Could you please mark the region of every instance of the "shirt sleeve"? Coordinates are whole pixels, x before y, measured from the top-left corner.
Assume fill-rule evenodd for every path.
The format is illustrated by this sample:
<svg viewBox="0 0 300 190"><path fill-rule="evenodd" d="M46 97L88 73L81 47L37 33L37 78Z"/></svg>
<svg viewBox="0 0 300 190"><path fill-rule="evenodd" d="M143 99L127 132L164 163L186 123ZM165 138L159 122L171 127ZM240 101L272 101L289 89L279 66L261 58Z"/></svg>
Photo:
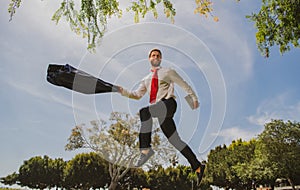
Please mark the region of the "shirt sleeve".
<svg viewBox="0 0 300 190"><path fill-rule="evenodd" d="M194 91L188 83L173 69L170 69L169 74L170 79L175 83L181 87L188 95L190 95L193 100L194 101L198 101L198 99Z"/></svg>
<svg viewBox="0 0 300 190"><path fill-rule="evenodd" d="M129 98L138 100L138 99L142 98L147 91L146 85L144 80L142 81L141 82L136 90L132 91L126 90L128 89L123 89L122 93L121 94L121 95Z"/></svg>

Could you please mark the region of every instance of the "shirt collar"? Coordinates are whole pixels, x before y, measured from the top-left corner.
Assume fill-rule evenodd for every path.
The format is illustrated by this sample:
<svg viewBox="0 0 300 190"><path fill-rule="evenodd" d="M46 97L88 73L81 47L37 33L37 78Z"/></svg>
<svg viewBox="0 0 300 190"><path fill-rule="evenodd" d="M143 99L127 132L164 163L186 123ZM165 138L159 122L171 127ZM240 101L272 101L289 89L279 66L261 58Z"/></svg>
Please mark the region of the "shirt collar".
<svg viewBox="0 0 300 190"><path fill-rule="evenodd" d="M155 67L153 70L151 67L150 71L153 72L156 70L162 69L161 68L161 66L157 66L159 67Z"/></svg>

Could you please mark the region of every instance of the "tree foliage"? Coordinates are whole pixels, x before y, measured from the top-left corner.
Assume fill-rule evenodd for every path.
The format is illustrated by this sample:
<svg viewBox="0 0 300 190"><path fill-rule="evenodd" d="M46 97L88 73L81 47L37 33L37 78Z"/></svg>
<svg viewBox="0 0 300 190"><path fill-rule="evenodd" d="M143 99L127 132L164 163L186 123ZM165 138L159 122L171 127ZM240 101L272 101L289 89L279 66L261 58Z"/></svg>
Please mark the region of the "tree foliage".
<svg viewBox="0 0 300 190"><path fill-rule="evenodd" d="M11 21L13 17L16 12L16 9L20 7L21 1L22 0L11 0L10 4L9 5L8 11L10 14L10 21Z"/></svg>
<svg viewBox="0 0 300 190"><path fill-rule="evenodd" d="M114 189L117 187L118 183L130 170L134 165L135 159L139 156L138 139L138 134L140 123L138 115L132 117L128 114L116 112L112 112L108 123L103 120L92 121L90 126L81 125L74 128L71 135L68 140L69 142L66 146L66 150L73 150L83 148L87 148L95 152L108 161L109 169L109 173L111 181L109 189ZM167 141L162 141L159 133L159 128L154 130L152 136L152 144L153 148L156 152L156 155L147 162L151 166L165 163L166 158L171 157L168 155L174 154L175 150L171 145L167 144Z"/></svg>
<svg viewBox="0 0 300 190"><path fill-rule="evenodd" d="M186 189L190 189L195 179L190 177L191 173L193 173L191 167L190 167L179 165L176 167L170 167L164 168L160 165L154 168L153 168L147 172L148 183L151 188L159 190L173 190L178 189L176 190Z"/></svg>
<svg viewBox="0 0 300 190"><path fill-rule="evenodd" d="M146 172L141 168L131 168L126 174L119 182L119 186L118 189L123 190L131 189L134 187L146 187L148 186Z"/></svg>
<svg viewBox="0 0 300 190"><path fill-rule="evenodd" d="M128 5L123 11L118 0L83 0L76 2L73 0L62 0L60 7L55 11L51 19L57 23L63 18L68 22L72 31L79 35L82 35L83 38L87 38L88 46L88 50L95 50L96 45L101 39L106 31L108 19L114 16L118 18L122 17L123 12L125 11L134 13L134 22L139 22L140 18L144 18L147 13L152 13L155 19L159 14L157 8L162 5L163 9L164 15L172 21L170 22L174 22L174 18L176 14L176 11L171 0L137 0L131 1ZM211 0L195 0L195 14L205 15L212 14L212 4ZM10 21L16 12L16 9L21 5L21 0L11 0L8 10L10 14ZM214 20L219 20L216 16Z"/></svg>
<svg viewBox="0 0 300 190"><path fill-rule="evenodd" d="M147 187L159 190L172 190L176 189L180 190L185 189L195 189L196 177L190 166L177 165L176 167L172 166L165 168L158 164L155 168L145 171L141 168L131 168L119 182L118 190L124 190L136 188ZM62 180L63 180L62 186L58 186L62 189L96 189L107 188L107 183L109 182L108 163L96 153L92 152L88 153L84 153L78 154L72 159L64 163ZM26 184L16 183L19 174L14 173L3 178L1 178L1 182L7 185L12 185L17 184L28 187ZM28 176L27 183L30 181L31 187L36 186L40 183L40 179ZM42 170L48 170L49 165L38 164L33 171ZM46 156L42 157L38 156L28 160L42 160L38 162L44 162L50 158ZM45 181L44 185L49 189L56 186L52 186ZM41 178L50 177L45 173L39 173ZM27 161L19 167L22 168L28 165ZM44 187L40 187L40 189L44 189Z"/></svg>
<svg viewBox="0 0 300 190"><path fill-rule="evenodd" d="M300 184L299 162L300 158L300 123L296 122L277 120L273 120L265 125L265 129L257 138L249 141L244 141L240 139L234 141L229 145L218 146L209 152L207 165L201 185L201 189L210 189L210 185L218 186L227 189L245 190L252 189L261 184L267 184L274 186L276 179L287 179L293 187ZM153 162L153 167L146 171L141 168L131 168L116 166L108 162L99 153L94 152L90 153L76 155L72 160L66 162L61 159L51 159L47 156L37 156L25 161L19 168L19 173L14 173L1 178L1 183L8 185L18 184L19 185L37 189L49 188L86 189L103 187L109 180L118 179L119 184L118 189L123 190L134 187L148 187L165 190L172 189L190 189L195 187L196 176L189 166L176 165L177 158L170 155L163 157L171 158L168 166L164 160L164 168L161 164ZM128 131L124 122L124 115L117 114L111 118L120 118L119 122L112 122L105 136L112 135L113 141L106 141L106 145L114 142L124 145L136 144L136 137L132 137L133 131ZM80 146L70 146L78 148L87 146L85 136L80 135L76 132L71 135L73 140L71 144L78 142ZM115 155L112 150L112 158L121 158ZM120 177L121 173L125 176Z"/></svg>
<svg viewBox="0 0 300 190"><path fill-rule="evenodd" d="M1 179L1 183L3 183L3 184L11 186L18 183L18 174L15 172L13 172L13 173L6 176L7 177L2 177Z"/></svg>
<svg viewBox="0 0 300 190"><path fill-rule="evenodd" d="M220 187L227 188L231 188L239 190L246 190L252 188L252 179L242 177L243 173L244 172L240 170L240 166L247 164L252 160L254 154L255 144L255 139L248 142L240 140L234 141L228 146L225 145L216 147L214 150L211 150L208 156L207 173L207 179L210 183Z"/></svg>
<svg viewBox="0 0 300 190"><path fill-rule="evenodd" d="M300 29L300 0L263 0L261 8L258 13L254 13L250 16L247 17L254 21L257 29L256 37L256 41L259 49L265 57L269 57L270 51L271 46L278 45L281 53L283 53L290 50L290 46L299 47Z"/></svg>
<svg viewBox="0 0 300 190"><path fill-rule="evenodd" d="M103 187L109 182L108 166L107 162L101 157L97 154L93 152L90 153L84 153L76 155L73 159L69 161L64 169L64 175L65 187L71 188L84 189L88 189L92 188L94 189Z"/></svg>
<svg viewBox="0 0 300 190"><path fill-rule="evenodd" d="M214 150L211 150L208 156L207 173L205 180L209 181L210 184L225 188L241 189L245 190L254 188L254 185L267 184L274 186L276 179L280 178L287 179L293 187L297 184L300 184L299 178L300 174L299 162L300 158L300 123L289 121L285 122L281 120L273 120L270 122L265 124L265 129L257 138L249 141L245 141L240 140L234 141L228 146L225 145L216 147Z"/></svg>
<svg viewBox="0 0 300 190"><path fill-rule="evenodd" d="M14 174L7 176L16 178L13 181L22 186L26 186L30 188L34 188L41 189L55 187L62 187L63 179L63 170L65 163L62 159L57 159L53 160L47 156L41 157L42 156L37 156L25 161L24 161L23 165L19 168L19 174L13 173Z"/></svg>
<svg viewBox="0 0 300 190"><path fill-rule="evenodd" d="M279 46L280 52L283 53L290 50L291 44L295 47L299 47L300 29L300 0L262 0L262 4L260 12L245 16L255 23L257 29L256 38L257 45L259 50L264 56L269 57L270 53L270 48L274 46ZM122 17L123 9L122 9L118 0L82 0L75 3L74 0L62 0L61 5L53 15L52 20L57 23L63 18L69 23L71 30L87 39L89 50L95 50L96 45L101 39L105 33L108 20L111 16ZM134 13L134 21L139 22L140 18L144 18L147 13L152 13L155 19L159 15L157 7L162 4L164 15L174 23L176 11L171 0L134 0L127 6L126 11ZM220 19L213 15L213 9L212 0L195 0L194 2L195 6L194 13L206 16L212 16L216 22ZM11 0L8 10L11 20L17 9L21 4L21 0Z"/></svg>
<svg viewBox="0 0 300 190"><path fill-rule="evenodd" d="M258 148L256 153L261 159L261 167L269 170L270 175L274 177L274 179L279 178L284 178L288 180L293 187L296 181L300 182L299 181L300 171L299 159L300 161L300 123L288 121L284 122L283 120L273 120L265 125L265 130L260 134L258 139L259 141Z"/></svg>

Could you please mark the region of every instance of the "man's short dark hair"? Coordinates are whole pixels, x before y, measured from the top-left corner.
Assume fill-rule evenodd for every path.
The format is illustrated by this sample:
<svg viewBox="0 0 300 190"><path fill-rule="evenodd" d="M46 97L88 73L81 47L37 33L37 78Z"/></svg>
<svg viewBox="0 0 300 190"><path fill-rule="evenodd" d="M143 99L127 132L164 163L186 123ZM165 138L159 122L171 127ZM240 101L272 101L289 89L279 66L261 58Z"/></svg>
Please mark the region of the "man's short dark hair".
<svg viewBox="0 0 300 190"><path fill-rule="evenodd" d="M153 48L155 49L151 49L148 56L149 56L150 59L150 57L152 53L152 52L156 51L159 52L159 53L162 58L162 54L161 51L157 48Z"/></svg>

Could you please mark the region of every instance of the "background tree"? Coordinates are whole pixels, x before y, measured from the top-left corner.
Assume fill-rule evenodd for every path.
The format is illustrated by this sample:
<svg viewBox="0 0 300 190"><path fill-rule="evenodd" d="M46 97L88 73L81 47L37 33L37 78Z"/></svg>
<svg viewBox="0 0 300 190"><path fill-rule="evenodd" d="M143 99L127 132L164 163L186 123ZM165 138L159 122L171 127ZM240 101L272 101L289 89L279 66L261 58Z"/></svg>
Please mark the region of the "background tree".
<svg viewBox="0 0 300 190"><path fill-rule="evenodd" d="M147 172L147 176L149 187L153 188L154 189L161 190L163 187L166 190L168 189L169 183L168 185L169 179L169 178L166 174L163 167L161 165L157 165L156 167L151 169Z"/></svg>
<svg viewBox="0 0 300 190"><path fill-rule="evenodd" d="M229 146L224 145L216 147L215 149L210 151L208 158L207 170L205 179L214 185L227 189L231 188L239 190L246 190L252 188L252 179L250 178L242 177L246 171L242 171L240 168L243 166L248 164L253 158L255 147L255 139L248 142L240 140L233 141Z"/></svg>
<svg viewBox="0 0 300 190"><path fill-rule="evenodd" d="M120 180L120 184L118 188L121 190L124 190L131 189L134 187L138 188L142 187L146 187L148 186L146 173L143 169L139 168L131 168L125 176Z"/></svg>
<svg viewBox="0 0 300 190"><path fill-rule="evenodd" d="M262 147L265 146L261 141L257 141L256 146L254 153L254 159L248 164L240 165L240 169L239 167L240 173L244 172L245 173L240 175L244 178L248 178L253 180L254 184L259 185L264 184L262 185L267 185L273 187L274 187L275 183L275 181L278 177L277 173L273 171L275 170L273 169L277 167L274 163L268 161L268 156L266 152L264 152Z"/></svg>
<svg viewBox="0 0 300 190"><path fill-rule="evenodd" d="M192 189L196 189L196 176L194 172L192 172L191 166L187 166L179 165L176 167L170 166L166 168L160 165L159 165L154 168L150 169L147 173L148 183L151 188L159 190L173 190Z"/></svg>
<svg viewBox="0 0 300 190"><path fill-rule="evenodd" d="M10 174L9 175L5 177L1 177L1 181L0 182L3 184L11 186L15 184L17 184L18 180L18 175L15 171L14 173Z"/></svg>
<svg viewBox="0 0 300 190"><path fill-rule="evenodd" d="M299 47L300 27L300 0L262 0L262 5L260 11L247 17L254 22L257 29L256 38L258 48L264 56L269 57L271 47L278 44L281 54L289 50L292 43L294 47ZM108 19L113 16L120 18L124 10L120 6L118 0L82 0L75 4L74 0L62 0L61 5L54 14L52 20L58 23L63 17L69 23L71 30L85 38L87 38L88 44L88 49L94 50L98 41L102 38L106 30ZM173 22L176 14L176 11L171 0L133 0L127 6L126 11L133 12L134 14L134 21L139 23L139 19L144 17L147 13L151 12L156 19L159 14L157 10L158 5L162 5L164 10L164 15ZM211 0L195 0L194 2L195 6L194 13L197 14L214 17L215 22L219 19L213 15L213 8ZM11 0L9 6L8 11L10 14L10 21L21 3L21 0Z"/></svg>
<svg viewBox="0 0 300 190"><path fill-rule="evenodd" d="M24 161L23 165L21 165L19 169L18 180L18 184L22 186L26 186L30 188L40 189L49 188L57 186L61 186L63 178L61 177L63 172L64 162L60 159L53 160L47 156L41 157L42 156L37 156L25 161Z"/></svg>
<svg viewBox="0 0 300 190"><path fill-rule="evenodd" d="M288 121L284 122L283 120L273 120L265 125L265 130L259 135L258 139L259 143L257 147L256 156L259 158L260 162L258 162L265 173L268 172L273 178L273 185L277 178L285 178L289 181L291 186L295 189L294 184L295 181L299 180L300 172L300 167L299 163L300 157L300 123Z"/></svg>
<svg viewBox="0 0 300 190"><path fill-rule="evenodd" d="M108 166L107 162L101 157L97 154L92 152L90 153L84 153L76 155L72 160L68 161L64 171L65 179L65 187L70 188L82 189L82 190L86 189L87 190L92 188L93 189L104 187L107 183L109 181Z"/></svg>
<svg viewBox="0 0 300 190"><path fill-rule="evenodd" d="M210 152L208 156L207 172L204 179L209 181L213 185L225 188L244 189L253 189L255 184L266 184L274 187L276 179L280 178L284 178L288 180L293 188L296 182L299 183L300 169L298 164L300 157L300 124L296 122L277 120L273 120L269 123L265 124L265 130L259 135L257 139L244 142L240 140L234 141L228 146L219 146L212 150Z"/></svg>
<svg viewBox="0 0 300 190"><path fill-rule="evenodd" d="M131 117L129 114L114 112L110 115L109 124L103 120L91 122L91 127L86 127L85 125L77 126L72 130L72 133L68 140L69 142L66 146L66 150L72 150L82 148L87 148L95 152L108 161L109 169L109 173L111 180L109 187L109 189L115 189L120 181L133 166L135 159L139 155L138 142L138 133L140 125L139 116ZM156 125L157 130L154 130L152 137L152 145L156 153L150 161L146 164L150 167L152 165L165 163L166 158L172 157L168 154L174 154L174 148L165 141L162 141L160 135L158 134L159 130L157 122Z"/></svg>
<svg viewBox="0 0 300 190"><path fill-rule="evenodd" d="M256 146L256 141L257 140L253 139L249 141L242 141L242 139L238 139L238 140L232 142L228 148L229 150L229 154L231 155L232 167L231 169L233 170L232 175L236 176L234 181L231 182L235 185L232 185L237 189L242 189L246 190L248 189L252 189L253 178L248 178L243 175L247 172L243 170L240 170L241 166L248 165L254 158L254 153Z"/></svg>
<svg viewBox="0 0 300 190"><path fill-rule="evenodd" d="M208 185L213 185L221 187L225 189L241 189L245 190L255 188L255 184L269 185L274 186L276 178L287 179L293 188L300 183L299 163L300 153L300 123L296 122L277 120L273 120L265 125L265 129L257 138L249 141L236 140L229 145L218 146L209 153L208 157L207 168L201 185L201 189L210 189ZM19 174L15 173L1 178L1 183L8 185L18 184L19 185L37 189L57 187L70 189L75 188L85 189L103 186L108 180L109 166L98 153L80 154L67 163L61 159L51 159L47 156L37 156L25 161L19 168ZM140 168L131 168L121 165L114 166L114 163L108 163L111 167L111 173L117 172L116 178L122 174L126 174L122 177L117 178L121 184L117 189L124 190L133 187L150 187L156 189L188 189L192 188L196 178L195 173L191 171L190 167L178 165L165 168L159 163L168 163L167 160L164 162L159 162L146 173ZM110 148L118 147L119 153L127 151L120 149L120 143L123 147L126 143L136 145L136 137L131 138L132 131L127 131L123 122L129 119L124 119L124 115L119 113L113 113L111 118L112 122L109 128L104 126L105 137L111 137L113 140L103 142L103 144L116 144L107 146ZM95 136L88 136L88 141L76 127L69 139L68 148L97 147L95 142L101 142L101 139ZM110 158L114 158L120 161L117 163L127 163L120 158L121 155L113 151L108 154ZM164 143L156 138L156 145L160 146L159 142ZM176 157L168 156L171 160L177 160ZM94 129L86 128L85 130L92 132ZM86 142L93 142L87 146ZM102 154L109 153L105 150ZM124 144L124 139L128 140ZM120 120L115 121L116 117ZM129 155L128 160L132 159ZM66 180L64 184L62 180Z"/></svg>
<svg viewBox="0 0 300 190"><path fill-rule="evenodd" d="M48 168L49 176L47 177L52 176L49 179L49 186L52 187L61 188L63 187L64 179L64 169L66 165L66 162L61 158L58 158L54 159L50 159L50 162L48 162Z"/></svg>
<svg viewBox="0 0 300 190"><path fill-rule="evenodd" d="M196 189L196 176L194 172L192 172L191 166L177 165L177 167L175 167L171 166L165 169L165 173L169 176L170 184L169 190L173 189L171 188L180 190L183 189L191 189L193 185L194 187L192 188Z"/></svg>
<svg viewBox="0 0 300 190"><path fill-rule="evenodd" d="M226 145L220 146L222 145L218 146L214 149L210 151L208 157L208 161L207 165L205 178L207 178L211 184L213 184L219 187L228 188L230 187L229 183L226 178L227 174L228 166L224 159L228 154L227 147Z"/></svg>

